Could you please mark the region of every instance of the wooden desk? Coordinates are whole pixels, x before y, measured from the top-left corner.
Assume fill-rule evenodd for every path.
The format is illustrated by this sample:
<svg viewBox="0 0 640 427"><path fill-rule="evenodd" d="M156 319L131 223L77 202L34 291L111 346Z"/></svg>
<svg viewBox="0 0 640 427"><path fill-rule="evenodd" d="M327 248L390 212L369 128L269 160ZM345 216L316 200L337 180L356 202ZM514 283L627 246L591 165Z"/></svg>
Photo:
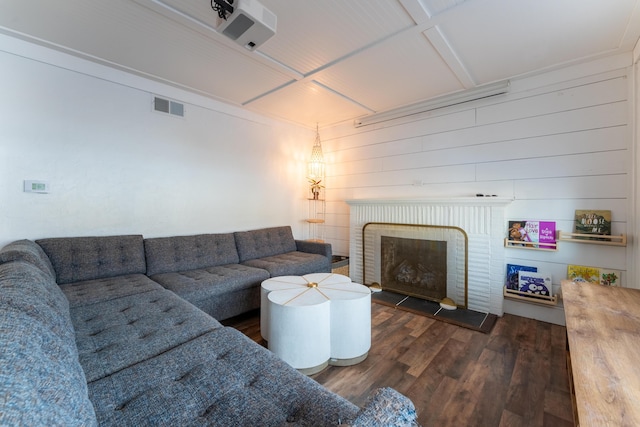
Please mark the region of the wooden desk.
<svg viewBox="0 0 640 427"><path fill-rule="evenodd" d="M640 427L640 290L563 281L562 288L571 366L578 420L580 427L627 426Z"/></svg>

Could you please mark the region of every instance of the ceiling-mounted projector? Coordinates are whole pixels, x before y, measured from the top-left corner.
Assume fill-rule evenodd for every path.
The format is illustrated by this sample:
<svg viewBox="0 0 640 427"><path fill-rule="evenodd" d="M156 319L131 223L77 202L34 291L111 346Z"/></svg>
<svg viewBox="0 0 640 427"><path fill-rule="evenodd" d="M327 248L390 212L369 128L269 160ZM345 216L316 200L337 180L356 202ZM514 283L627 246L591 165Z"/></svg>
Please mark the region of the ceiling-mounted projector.
<svg viewBox="0 0 640 427"><path fill-rule="evenodd" d="M222 15L227 18L218 17L216 30L233 40L237 43L251 51L253 51L274 35L276 31L277 17L256 0L237 0L229 2L228 0L215 0L216 4L224 8L228 13Z"/></svg>

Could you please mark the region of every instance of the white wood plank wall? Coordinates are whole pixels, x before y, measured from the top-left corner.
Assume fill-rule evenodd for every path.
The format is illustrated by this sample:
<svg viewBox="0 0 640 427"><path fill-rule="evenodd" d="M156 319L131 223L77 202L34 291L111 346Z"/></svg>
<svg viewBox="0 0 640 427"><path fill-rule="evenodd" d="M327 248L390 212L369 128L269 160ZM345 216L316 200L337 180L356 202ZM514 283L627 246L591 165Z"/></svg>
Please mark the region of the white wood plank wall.
<svg viewBox="0 0 640 427"><path fill-rule="evenodd" d="M514 198L506 211L506 219L554 220L560 230L573 231L573 218L575 209L611 209L613 222L612 234L633 233L632 218L633 121L632 117L633 75L629 55L600 60L547 73L511 81L511 91L507 95L408 118L357 128L350 123L321 130L327 166L327 219L326 238L333 246L334 253L347 255L349 251L349 206L343 201L351 199L453 197L470 196L479 193ZM602 246L561 242L557 252L506 249L506 262L533 265L551 272L556 287L566 277L567 264L599 266L623 271L622 284L635 287L631 269L631 243L626 247Z"/></svg>

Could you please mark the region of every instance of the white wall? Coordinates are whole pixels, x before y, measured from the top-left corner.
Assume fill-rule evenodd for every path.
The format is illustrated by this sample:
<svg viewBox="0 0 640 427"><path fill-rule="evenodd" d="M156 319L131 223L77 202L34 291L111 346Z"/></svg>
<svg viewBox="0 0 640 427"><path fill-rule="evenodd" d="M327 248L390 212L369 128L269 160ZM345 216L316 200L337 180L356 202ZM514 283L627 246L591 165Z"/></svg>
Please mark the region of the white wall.
<svg viewBox="0 0 640 427"><path fill-rule="evenodd" d="M17 239L46 237L137 233L148 237L230 231L290 224L297 238L305 238L306 195L305 162L313 143L313 131L284 124L172 87L4 36L0 36L0 171L0 246ZM152 93L185 102L186 114L184 119L152 112ZM50 194L33 194L22 192L25 179L48 180L51 186Z"/></svg>
<svg viewBox="0 0 640 427"><path fill-rule="evenodd" d="M557 252L505 249L506 262L538 266L552 273L556 286L565 278L568 264L590 265L623 270L622 285L638 287L630 262L635 231L633 213L633 159L632 80L632 54L626 54L511 81L511 92L506 96L425 114L421 116L357 128L350 123L322 130L323 145L329 164L327 175L328 236L335 253L348 254L349 208L343 201L351 199L455 197L489 194L513 198L506 212L507 219L555 220L559 229L572 232L575 209L611 209L613 222L613 234L630 233L628 247L600 246L561 242Z"/></svg>
<svg viewBox="0 0 640 427"><path fill-rule="evenodd" d="M640 150L637 148L640 140L640 39L636 44L633 54L633 63L634 77L632 81L634 100L632 107L632 123L634 124L633 139L633 143L634 153L633 158L634 164L632 182L632 191L635 197L632 205L633 215L635 219L632 224L634 231L634 236L637 235L638 229L637 223L638 215L640 215L640 179L639 175L640 165ZM636 243L632 247L631 259L630 264L636 266L640 265L640 249ZM636 274L635 281L635 287L640 288L640 279Z"/></svg>

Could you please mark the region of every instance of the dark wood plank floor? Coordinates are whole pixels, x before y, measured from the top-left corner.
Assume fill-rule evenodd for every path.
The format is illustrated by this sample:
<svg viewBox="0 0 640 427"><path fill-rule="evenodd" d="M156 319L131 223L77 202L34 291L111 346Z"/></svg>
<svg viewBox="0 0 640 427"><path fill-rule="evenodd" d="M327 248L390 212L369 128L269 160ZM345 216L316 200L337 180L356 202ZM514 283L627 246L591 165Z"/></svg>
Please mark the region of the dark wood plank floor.
<svg viewBox="0 0 640 427"><path fill-rule="evenodd" d="M566 343L566 332L564 327L507 314L498 320L490 334L484 334L393 308L372 303L372 345L368 358L362 363L349 367L330 367L312 377L331 390L360 406L364 404L371 391L381 386L391 386L410 398L415 403L421 426L540 427L558 427L573 426L565 353ZM222 322L237 328L255 341L264 345L259 328L259 314L255 313Z"/></svg>

